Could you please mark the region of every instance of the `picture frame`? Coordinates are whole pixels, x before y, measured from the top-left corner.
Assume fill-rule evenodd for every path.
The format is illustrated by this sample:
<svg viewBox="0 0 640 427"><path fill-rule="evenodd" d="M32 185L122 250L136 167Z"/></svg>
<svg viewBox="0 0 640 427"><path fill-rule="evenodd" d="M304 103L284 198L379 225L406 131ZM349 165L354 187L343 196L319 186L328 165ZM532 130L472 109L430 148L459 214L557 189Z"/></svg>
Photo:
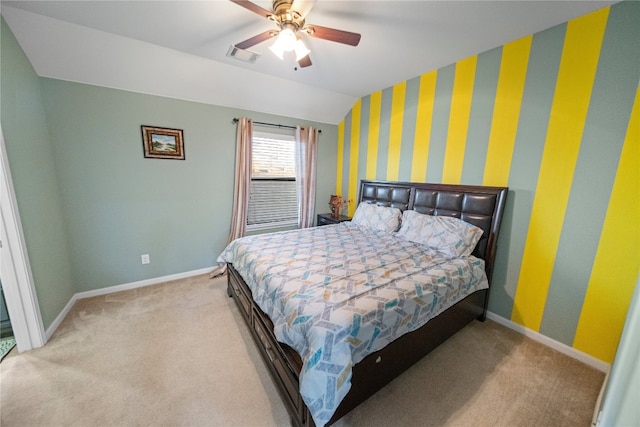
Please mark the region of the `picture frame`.
<svg viewBox="0 0 640 427"><path fill-rule="evenodd" d="M183 134L183 130L143 125L141 127L144 152L144 158L171 159L184 160L185 156Z"/></svg>

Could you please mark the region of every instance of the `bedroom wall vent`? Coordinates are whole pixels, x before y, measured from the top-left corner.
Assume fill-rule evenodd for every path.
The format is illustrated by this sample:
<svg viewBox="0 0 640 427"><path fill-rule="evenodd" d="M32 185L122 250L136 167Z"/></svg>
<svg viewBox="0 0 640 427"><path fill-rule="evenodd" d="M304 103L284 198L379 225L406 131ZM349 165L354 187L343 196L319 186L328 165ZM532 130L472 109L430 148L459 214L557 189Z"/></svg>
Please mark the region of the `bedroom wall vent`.
<svg viewBox="0 0 640 427"><path fill-rule="evenodd" d="M243 62L254 63L259 56L258 54L250 51L238 48L232 45L229 49L226 55L227 57L231 57L243 61Z"/></svg>

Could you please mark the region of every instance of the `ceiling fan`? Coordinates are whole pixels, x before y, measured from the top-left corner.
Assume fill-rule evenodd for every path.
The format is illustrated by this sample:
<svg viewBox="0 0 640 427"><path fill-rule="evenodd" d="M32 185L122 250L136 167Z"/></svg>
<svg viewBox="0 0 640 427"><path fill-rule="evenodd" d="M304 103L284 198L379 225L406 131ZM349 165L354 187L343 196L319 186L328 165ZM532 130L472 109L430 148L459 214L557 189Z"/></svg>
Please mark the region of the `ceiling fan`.
<svg viewBox="0 0 640 427"><path fill-rule="evenodd" d="M359 45L361 34L306 23L305 19L313 3L296 0L272 0L272 11L267 10L247 0L230 0L233 2L277 24L278 29L266 31L241 42L234 46L239 49L245 50L257 44L272 38L276 38L276 42L269 48L282 60L285 51L295 51L296 59L301 68L312 65L308 49L299 35L304 34L313 37L354 46Z"/></svg>

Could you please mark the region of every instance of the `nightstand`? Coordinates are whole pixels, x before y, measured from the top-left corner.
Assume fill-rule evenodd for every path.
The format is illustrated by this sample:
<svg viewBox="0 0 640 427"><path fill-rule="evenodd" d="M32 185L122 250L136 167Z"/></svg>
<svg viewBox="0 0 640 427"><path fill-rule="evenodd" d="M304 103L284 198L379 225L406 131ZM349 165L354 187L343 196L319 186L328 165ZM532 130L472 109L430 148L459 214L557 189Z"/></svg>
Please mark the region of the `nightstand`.
<svg viewBox="0 0 640 427"><path fill-rule="evenodd" d="M341 215L337 218L335 218L330 214L332 213L326 213L324 214L318 214L317 217L317 226L320 226L332 224L338 224L338 223L351 220L351 217Z"/></svg>

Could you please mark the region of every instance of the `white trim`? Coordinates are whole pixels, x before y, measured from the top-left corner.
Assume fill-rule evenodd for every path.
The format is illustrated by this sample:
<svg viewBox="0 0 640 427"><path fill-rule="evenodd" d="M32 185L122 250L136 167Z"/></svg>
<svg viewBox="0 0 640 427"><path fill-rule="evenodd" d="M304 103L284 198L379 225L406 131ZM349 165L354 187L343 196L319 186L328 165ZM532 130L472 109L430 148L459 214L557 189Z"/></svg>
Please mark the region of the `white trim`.
<svg viewBox="0 0 640 427"><path fill-rule="evenodd" d="M596 411L600 410L595 425L604 427L615 426L640 426L640 412L637 407L640 399L640 276L636 284L626 317L625 322L613 362L610 376L606 376L601 392L601 397L596 406Z"/></svg>
<svg viewBox="0 0 640 427"><path fill-rule="evenodd" d="M492 312L488 311L486 317L527 337L539 342L564 354L588 365L602 372L608 372L611 365L558 341L554 340L528 328L513 322Z"/></svg>
<svg viewBox="0 0 640 427"><path fill-rule="evenodd" d="M210 273L214 267L209 267L202 269L154 278L123 284L87 291L81 292L74 294L64 308L54 320L46 331L47 340L50 339L76 302L81 299L104 295L117 292L134 289L166 282Z"/></svg>
<svg viewBox="0 0 640 427"><path fill-rule="evenodd" d="M3 133L0 127L0 138L1 142L0 155L1 182L0 189L0 208L2 220L2 254L1 265L3 289L13 331L16 340L18 351L22 352L43 346L46 342L41 314L27 251L15 193Z"/></svg>

